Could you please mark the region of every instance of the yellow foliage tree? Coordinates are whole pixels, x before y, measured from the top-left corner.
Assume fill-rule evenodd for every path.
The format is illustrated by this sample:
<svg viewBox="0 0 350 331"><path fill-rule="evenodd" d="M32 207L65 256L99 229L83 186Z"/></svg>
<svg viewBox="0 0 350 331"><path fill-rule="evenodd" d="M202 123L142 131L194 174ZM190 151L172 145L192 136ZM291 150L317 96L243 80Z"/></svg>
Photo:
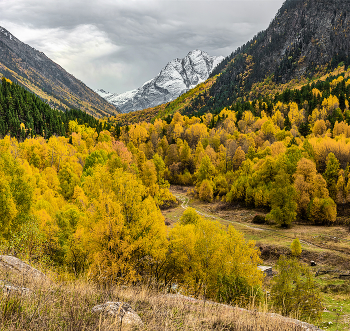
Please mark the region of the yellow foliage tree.
<svg viewBox="0 0 350 331"><path fill-rule="evenodd" d="M201 182L199 189L199 198L204 201L211 202L213 199L213 186L211 182L208 180L206 179Z"/></svg>
<svg viewBox="0 0 350 331"><path fill-rule="evenodd" d="M303 158L298 162L296 172L294 176L294 186L297 192L298 211L301 216L306 217L313 223L323 223L334 222L336 218L336 206L333 200L329 196L325 179L319 174L317 172L315 164L310 160Z"/></svg>
<svg viewBox="0 0 350 331"><path fill-rule="evenodd" d="M195 222L176 225L170 233L170 246L171 254L169 258L169 262L175 275L174 276L176 283L188 294L209 298L232 303L239 302L242 297L249 298L252 288L256 287L260 288L263 275L258 269L257 266L260 261L259 252L255 247L254 242L246 242L242 234L237 231L231 226L226 230L223 226L216 222L198 217Z"/></svg>

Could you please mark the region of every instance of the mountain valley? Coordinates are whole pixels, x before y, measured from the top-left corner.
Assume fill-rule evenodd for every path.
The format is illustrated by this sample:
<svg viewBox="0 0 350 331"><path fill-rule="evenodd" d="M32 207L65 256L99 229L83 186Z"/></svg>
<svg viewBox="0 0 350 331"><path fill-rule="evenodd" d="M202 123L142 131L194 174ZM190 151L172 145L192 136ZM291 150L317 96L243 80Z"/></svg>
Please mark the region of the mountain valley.
<svg viewBox="0 0 350 331"><path fill-rule="evenodd" d="M0 120L0 294L0 324L7 330L119 330L220 331L224 330L299 331L310 330L349 331L350 319L350 59L349 51L350 1L286 0L266 29L225 58L210 56L202 50L193 50L184 58L170 61L156 77L136 89L118 95L101 90L93 91L43 54L22 43L4 28L0 28ZM37 269L35 273L45 277L45 282L27 278L29 272L15 277L18 270L5 263L18 258ZM132 325L131 313L135 313L136 325Z"/></svg>

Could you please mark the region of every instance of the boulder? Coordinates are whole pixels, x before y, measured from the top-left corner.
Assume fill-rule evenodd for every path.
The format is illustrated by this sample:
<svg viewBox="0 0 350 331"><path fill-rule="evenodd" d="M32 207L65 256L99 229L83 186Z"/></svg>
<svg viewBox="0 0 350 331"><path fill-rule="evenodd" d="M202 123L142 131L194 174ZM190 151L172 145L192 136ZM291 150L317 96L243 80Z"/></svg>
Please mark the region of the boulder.
<svg viewBox="0 0 350 331"><path fill-rule="evenodd" d="M265 276L271 277L273 276L273 272L272 267L268 266L258 266L259 267L257 268L263 272Z"/></svg>
<svg viewBox="0 0 350 331"><path fill-rule="evenodd" d="M5 295L13 295L11 294L18 295L28 295L32 293L32 292L33 291L28 288L15 286L11 284L5 284L5 282L1 281L0 282L0 287Z"/></svg>
<svg viewBox="0 0 350 331"><path fill-rule="evenodd" d="M97 313L102 313L108 315L112 317L117 317L122 324L137 325L142 325L143 323L141 319L137 313L133 310L129 304L121 302L106 302L106 303L99 305L95 306L92 308L92 312Z"/></svg>
<svg viewBox="0 0 350 331"><path fill-rule="evenodd" d="M12 256L4 255L0 255L0 272L2 273L11 274L15 276L19 276L28 278L29 279L42 280L46 278L45 274L44 274L40 271L34 268L17 258Z"/></svg>

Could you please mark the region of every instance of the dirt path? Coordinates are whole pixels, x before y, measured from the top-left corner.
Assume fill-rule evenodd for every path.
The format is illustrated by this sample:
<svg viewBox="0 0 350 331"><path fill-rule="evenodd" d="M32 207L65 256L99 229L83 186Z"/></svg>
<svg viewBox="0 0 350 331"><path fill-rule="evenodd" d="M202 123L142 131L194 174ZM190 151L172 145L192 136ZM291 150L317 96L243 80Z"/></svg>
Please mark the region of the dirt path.
<svg viewBox="0 0 350 331"><path fill-rule="evenodd" d="M191 207L195 209L198 214L205 217L214 219L222 222L222 221L243 226L247 228L259 231L273 232L274 234L275 235L285 239L292 240L296 239L296 237L294 236L290 236L283 234L281 234L279 230L273 229L262 228L254 226L248 225L242 222L234 221L222 218L212 214L209 214L196 207L191 206ZM181 194L177 192L172 192L176 197L178 199L182 202L181 207L186 210L189 206L190 199L184 194ZM328 250L331 251L340 253L344 253L335 249L323 248L325 247L320 246L305 240L301 240L299 239L301 243L305 244L311 247L315 247Z"/></svg>
<svg viewBox="0 0 350 331"><path fill-rule="evenodd" d="M266 229L255 227L250 226L243 223L238 222L225 219L218 217L214 215L209 214L202 211L197 208L194 208L198 214L205 217L214 219L219 221L223 221L235 224L238 224L245 227L260 231L265 231ZM176 198L183 202L182 203L181 206L183 209L187 209L189 206L189 198L183 195L175 194Z"/></svg>

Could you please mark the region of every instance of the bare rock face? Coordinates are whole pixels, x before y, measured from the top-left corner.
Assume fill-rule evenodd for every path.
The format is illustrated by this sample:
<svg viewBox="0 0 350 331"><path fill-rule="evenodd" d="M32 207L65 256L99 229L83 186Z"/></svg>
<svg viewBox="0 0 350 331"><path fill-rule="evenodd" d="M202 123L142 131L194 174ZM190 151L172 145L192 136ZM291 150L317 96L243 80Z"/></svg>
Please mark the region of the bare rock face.
<svg viewBox="0 0 350 331"><path fill-rule="evenodd" d="M129 304L121 302L106 302L106 303L99 305L96 306L92 308L92 312L97 313L102 313L108 315L112 317L117 317L119 321L123 324L134 325L142 325L143 323L141 319L137 313L133 310Z"/></svg>
<svg viewBox="0 0 350 331"><path fill-rule="evenodd" d="M186 57L182 59L175 59L168 63L155 78L147 82L137 89L120 94L115 94L109 93L103 90L95 90L99 95L117 107L123 113L139 110L155 106L172 101L182 94L193 88L200 83L204 82L209 76L213 69L223 60L222 56L217 57L208 55L207 53L200 50L195 50L188 53Z"/></svg>
<svg viewBox="0 0 350 331"><path fill-rule="evenodd" d="M19 259L15 257L6 255L0 255L0 272L3 274L11 274L13 278L14 277L19 277L23 278L24 277L28 279L43 280L46 278L45 274L38 270L25 263Z"/></svg>

